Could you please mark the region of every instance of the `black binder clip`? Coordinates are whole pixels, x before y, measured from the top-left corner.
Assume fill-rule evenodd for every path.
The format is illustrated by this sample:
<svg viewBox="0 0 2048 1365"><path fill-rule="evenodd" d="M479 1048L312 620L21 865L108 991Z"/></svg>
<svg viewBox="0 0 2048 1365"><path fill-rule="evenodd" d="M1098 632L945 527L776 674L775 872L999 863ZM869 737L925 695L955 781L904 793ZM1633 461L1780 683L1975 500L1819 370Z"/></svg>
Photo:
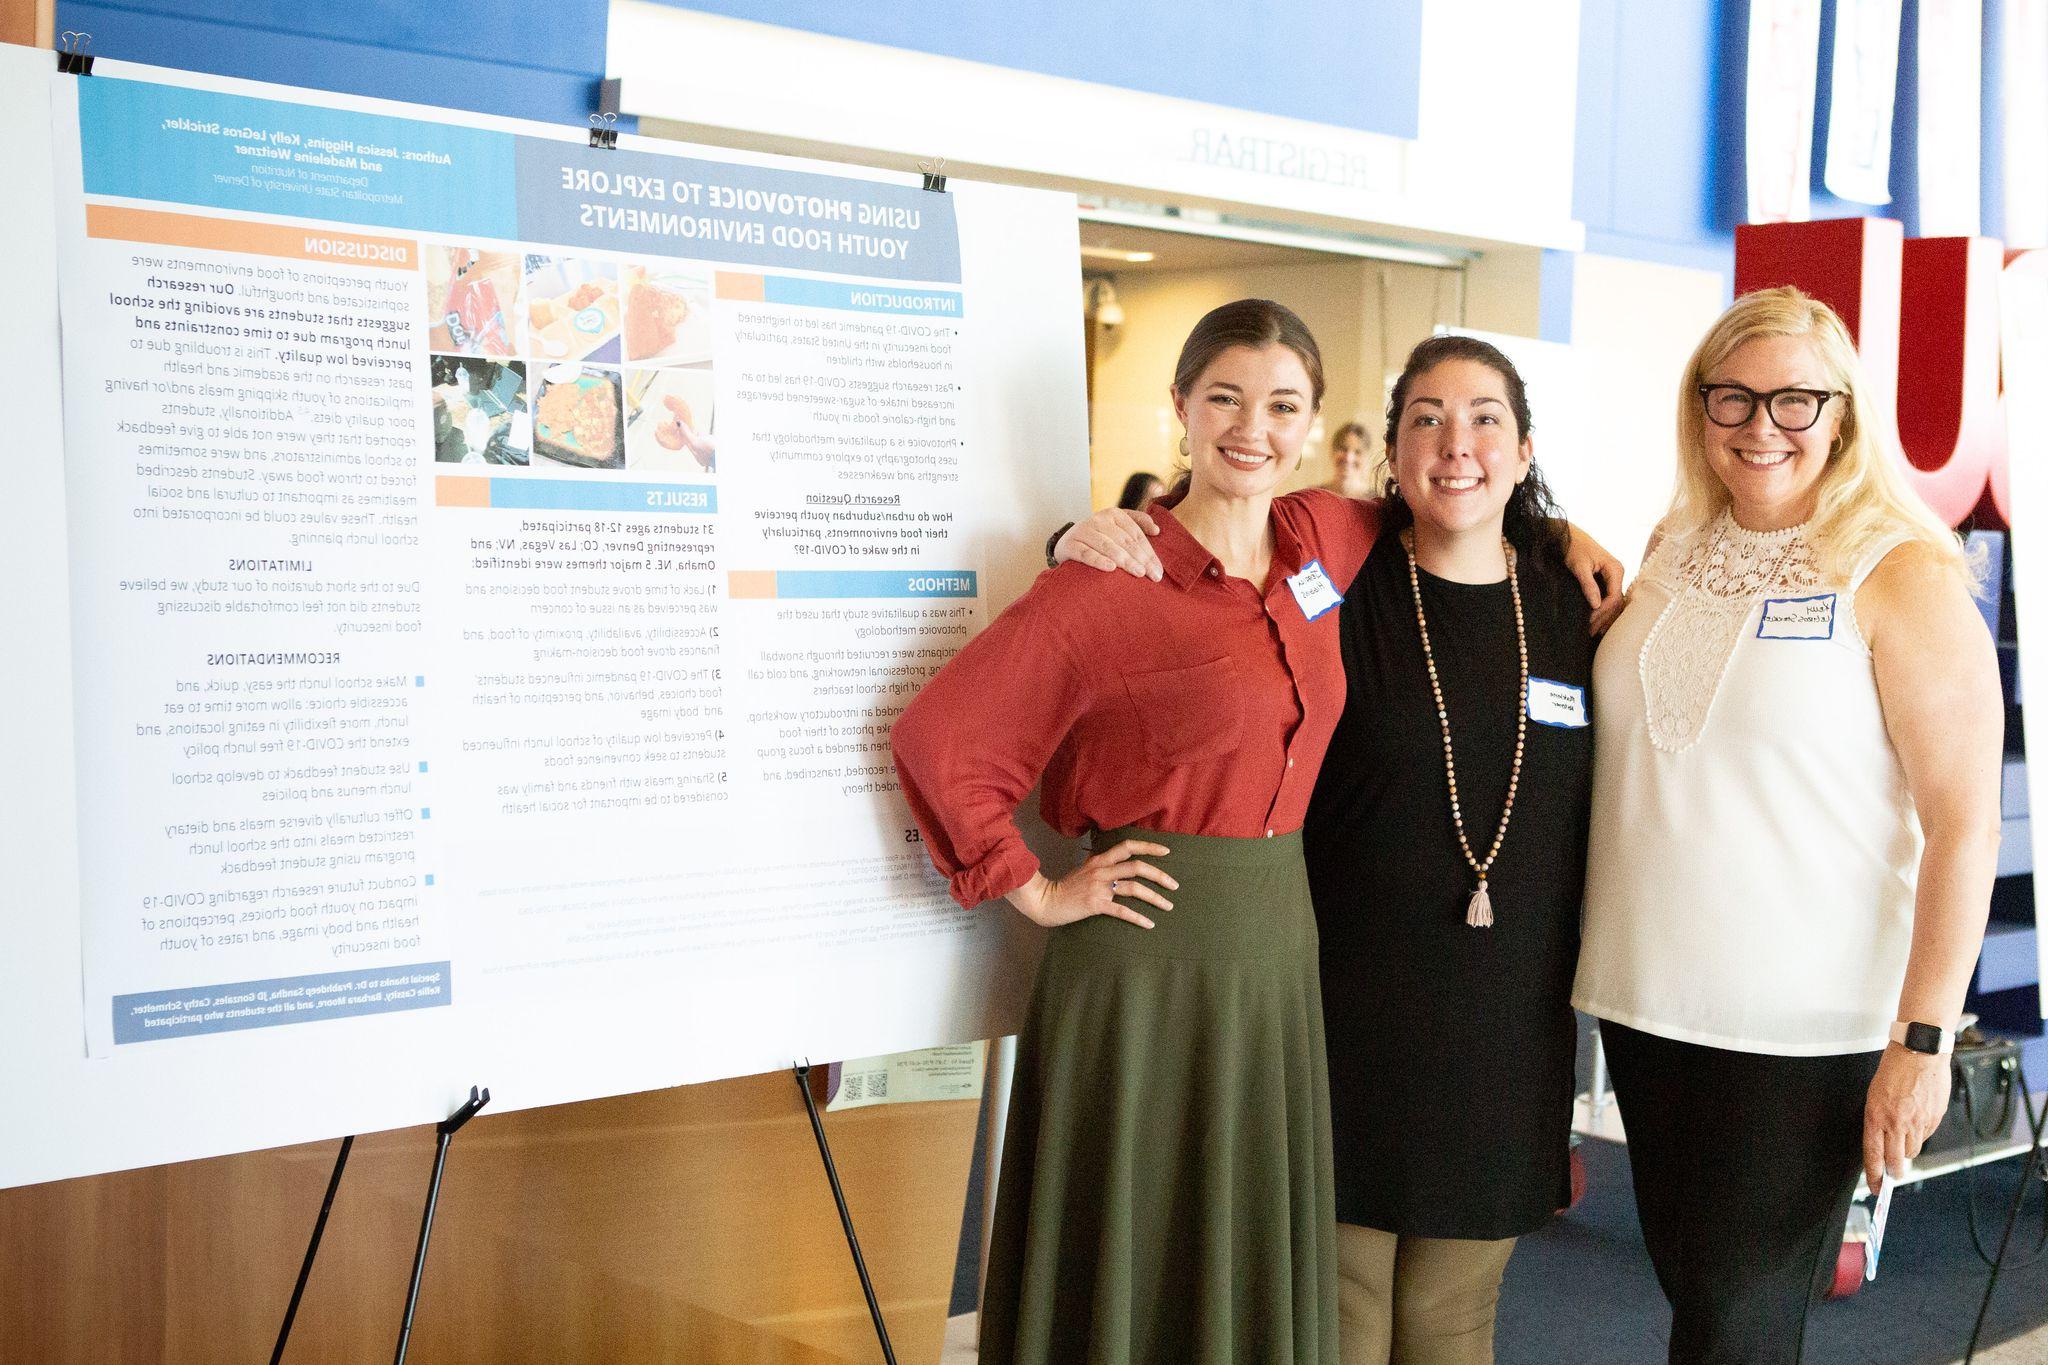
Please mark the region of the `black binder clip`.
<svg viewBox="0 0 2048 1365"><path fill-rule="evenodd" d="M589 136L589 146L593 148L615 149L618 141L617 113L607 112L590 114L591 130Z"/></svg>
<svg viewBox="0 0 2048 1365"><path fill-rule="evenodd" d="M68 30L59 35L58 69L61 73L87 77L92 73L94 57L85 50L90 46L91 37L89 33Z"/></svg>
<svg viewBox="0 0 2048 1365"><path fill-rule="evenodd" d="M941 158L933 162L922 162L917 163L923 177L923 189L930 192L941 193L946 192L947 178L944 172L945 160Z"/></svg>

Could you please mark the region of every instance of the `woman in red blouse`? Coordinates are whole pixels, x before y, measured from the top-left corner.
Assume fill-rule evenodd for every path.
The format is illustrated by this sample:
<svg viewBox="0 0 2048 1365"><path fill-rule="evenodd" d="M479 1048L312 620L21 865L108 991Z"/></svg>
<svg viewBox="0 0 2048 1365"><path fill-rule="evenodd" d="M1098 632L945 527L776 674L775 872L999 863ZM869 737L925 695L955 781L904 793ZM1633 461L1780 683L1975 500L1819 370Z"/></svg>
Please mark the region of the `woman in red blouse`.
<svg viewBox="0 0 2048 1365"><path fill-rule="evenodd" d="M1155 510L1162 578L1104 577L1076 564L1050 571L932 679L897 722L892 736L902 786L933 857L964 906L1002 897L1051 933L1020 1047L981 1325L983 1365L1148 1362L1181 1365L1336 1365L1335 1266L1328 1100L1314 928L1299 835L1312 785L1346 695L1333 608L1373 544L1373 508L1318 491L1274 500L1297 464L1324 391L1319 351L1303 323L1278 303L1246 299L1212 311L1187 337L1171 392L1187 433L1190 485L1176 508ZM1061 878L1044 873L1014 826L1014 809L1036 783L1048 823L1069 836L1089 835L1093 855Z"/></svg>

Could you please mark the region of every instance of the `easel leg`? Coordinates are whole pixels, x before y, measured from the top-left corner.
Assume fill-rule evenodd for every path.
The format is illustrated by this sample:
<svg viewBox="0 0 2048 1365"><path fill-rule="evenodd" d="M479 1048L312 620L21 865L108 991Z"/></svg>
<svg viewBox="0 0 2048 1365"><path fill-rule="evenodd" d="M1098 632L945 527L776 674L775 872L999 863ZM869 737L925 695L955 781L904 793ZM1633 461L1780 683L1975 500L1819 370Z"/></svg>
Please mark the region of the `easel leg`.
<svg viewBox="0 0 2048 1365"><path fill-rule="evenodd" d="M288 1342L297 1313L317 1255L337 1192L351 1151L353 1139L351 1135L343 1138L293 1291L271 1356L271 1365L280 1365Z"/></svg>
<svg viewBox="0 0 2048 1365"><path fill-rule="evenodd" d="M868 1306L885 1362L889 1365L896 1365L896 1358L858 1241L817 1107L808 1082L810 1064L806 1062L793 1066L793 1073L810 1121L851 1254Z"/></svg>
<svg viewBox="0 0 2048 1365"><path fill-rule="evenodd" d="M2029 1147L2015 1191L1997 1253L1967 1348L1964 1365L1971 1365L1988 1313L2026 1194L2035 1177L2035 1171L2042 1158L2044 1128L2048 1128L2048 1102L2039 1115L2033 1114L2023 1068L2018 1070L2013 1082L2029 1129Z"/></svg>
<svg viewBox="0 0 2048 1365"><path fill-rule="evenodd" d="M454 1134L489 1101L490 1091L472 1086L469 1099L448 1118L437 1125L435 1155L411 1277L393 1365L404 1365L423 1277L432 1226L450 1143Z"/></svg>

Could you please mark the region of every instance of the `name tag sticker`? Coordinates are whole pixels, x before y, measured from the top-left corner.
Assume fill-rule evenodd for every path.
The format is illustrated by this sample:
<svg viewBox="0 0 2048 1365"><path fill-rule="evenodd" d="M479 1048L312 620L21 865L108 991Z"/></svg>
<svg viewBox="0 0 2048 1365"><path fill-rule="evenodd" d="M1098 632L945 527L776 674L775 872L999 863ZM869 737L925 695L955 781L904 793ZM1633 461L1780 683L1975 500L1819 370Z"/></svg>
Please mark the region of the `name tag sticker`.
<svg viewBox="0 0 2048 1365"><path fill-rule="evenodd" d="M1589 723L1584 688L1538 677L1531 676L1528 681L1528 718L1538 723L1560 728L1585 728Z"/></svg>
<svg viewBox="0 0 2048 1365"><path fill-rule="evenodd" d="M1307 566L1286 580L1305 618L1313 621L1345 600L1336 589L1318 560L1312 560Z"/></svg>
<svg viewBox="0 0 2048 1365"><path fill-rule="evenodd" d="M1764 602L1756 638L1788 640L1829 640L1832 636L1838 595L1831 593L1794 599L1768 599Z"/></svg>

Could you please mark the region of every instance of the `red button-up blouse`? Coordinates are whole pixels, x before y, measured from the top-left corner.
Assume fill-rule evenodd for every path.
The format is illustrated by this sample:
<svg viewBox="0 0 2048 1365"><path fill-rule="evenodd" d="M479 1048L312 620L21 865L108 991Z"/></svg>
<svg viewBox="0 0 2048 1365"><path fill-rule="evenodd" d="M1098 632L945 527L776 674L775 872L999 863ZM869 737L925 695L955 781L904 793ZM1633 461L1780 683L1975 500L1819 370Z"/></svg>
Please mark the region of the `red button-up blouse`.
<svg viewBox="0 0 2048 1365"><path fill-rule="evenodd" d="M1275 555L1263 588L1223 574L1220 563L1163 507L1150 509L1161 529L1153 543L1165 571L1161 583L1070 563L1049 571L930 680L893 725L892 742L901 785L931 855L963 907L996 898L1028 882L1039 866L1014 824L1015 807L1042 777L1041 810L1049 825L1069 836L1131 824L1164 832L1256 837L1298 830L1346 693L1335 608L1309 619L1287 580L1316 560L1339 591L1348 587L1370 550L1378 524L1375 506L1309 489L1274 500Z"/></svg>

